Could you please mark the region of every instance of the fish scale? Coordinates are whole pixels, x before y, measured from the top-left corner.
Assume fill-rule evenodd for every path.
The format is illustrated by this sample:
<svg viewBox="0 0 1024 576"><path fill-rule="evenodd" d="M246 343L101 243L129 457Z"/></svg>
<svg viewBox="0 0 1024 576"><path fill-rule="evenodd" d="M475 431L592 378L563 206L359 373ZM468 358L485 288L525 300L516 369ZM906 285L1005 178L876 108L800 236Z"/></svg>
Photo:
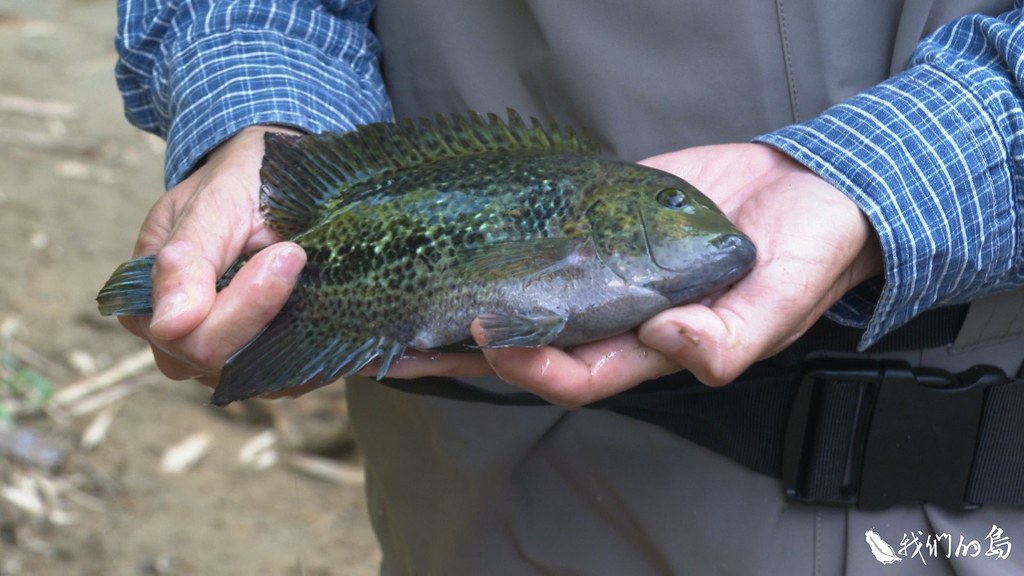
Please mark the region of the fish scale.
<svg viewBox="0 0 1024 576"><path fill-rule="evenodd" d="M350 133L297 136L268 133L262 173L261 210L271 228L304 248L308 262L283 309L260 334L229 359L211 401L218 404L352 374L378 359L377 377L382 379L407 348L450 349L472 345L469 324L478 317L489 347L570 346L615 335L632 328L665 308L708 296L740 278L753 264L755 248L704 195L678 177L658 170L602 157L587 136L534 121L529 125L511 110L507 120L474 114L364 126ZM151 271L154 255L133 259L119 267L97 297L102 314L151 315ZM224 287L248 257L242 257L217 283Z"/></svg>
<svg viewBox="0 0 1024 576"><path fill-rule="evenodd" d="M487 290L459 291L458 276L446 274L448 264L455 261L459 248L483 243L525 239L547 235L547 230L572 217L561 199L547 199L535 193L548 190L542 186L530 195L520 193L529 188L511 178L535 180L530 173L514 165L510 171L506 157L449 160L413 176L389 179L388 186L407 190L392 203L381 200L346 208L292 239L310 249L310 274L294 293L295 302L316 301L314 320L329 325L333 319L381 332L388 342L411 342L419 327L400 322L424 294L446 293L449 297L442 308L469 308L490 297ZM442 223L414 200L437 173L464 174L461 178L443 183L449 199ZM524 207L518 216L509 216L502 202L482 202L483 198L500 195L518 199L513 203ZM337 257L331 246L351 247L347 257ZM492 184L480 186L480 173L490 173ZM527 167L538 160L530 154L518 159ZM495 164L505 166L508 174L496 173L488 167ZM410 250L410 239L431 238ZM432 306L427 323L443 314ZM381 189L378 182L370 181L363 186ZM385 299L375 297L382 292L393 296ZM326 254L331 254L323 265L318 261ZM437 196L438 190L425 191L431 197ZM388 232L397 229L404 230L400 236ZM339 220L354 222L350 226Z"/></svg>

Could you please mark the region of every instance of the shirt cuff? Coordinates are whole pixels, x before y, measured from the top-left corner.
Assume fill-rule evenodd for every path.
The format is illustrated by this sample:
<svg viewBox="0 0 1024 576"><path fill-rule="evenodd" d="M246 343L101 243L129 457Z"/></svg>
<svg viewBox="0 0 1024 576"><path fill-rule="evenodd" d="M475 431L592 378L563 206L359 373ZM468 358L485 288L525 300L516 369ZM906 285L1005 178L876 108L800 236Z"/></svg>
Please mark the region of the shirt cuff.
<svg viewBox="0 0 1024 576"><path fill-rule="evenodd" d="M1002 101L1011 90L1007 79L992 78L966 87L959 78L931 65L921 64L805 123L793 125L755 139L787 153L845 193L865 212L880 239L885 261L884 279L876 279L851 291L829 310L828 316L841 324L866 328L859 347L863 350L925 310L939 306L966 302L1009 282L1020 241L1013 192L1017 175L1012 172L1009 147L1003 137L1008 109L1019 104Z"/></svg>
<svg viewBox="0 0 1024 576"><path fill-rule="evenodd" d="M310 132L347 131L360 124L391 119L392 113L374 57L368 56L351 64L341 62L308 45L303 45L276 32L263 30L232 30L197 38L169 58L167 71L158 77L167 78L171 98L164 101L172 108L161 115L174 119L168 129L165 177L168 188L184 179L210 150L245 127L260 124L286 125Z"/></svg>

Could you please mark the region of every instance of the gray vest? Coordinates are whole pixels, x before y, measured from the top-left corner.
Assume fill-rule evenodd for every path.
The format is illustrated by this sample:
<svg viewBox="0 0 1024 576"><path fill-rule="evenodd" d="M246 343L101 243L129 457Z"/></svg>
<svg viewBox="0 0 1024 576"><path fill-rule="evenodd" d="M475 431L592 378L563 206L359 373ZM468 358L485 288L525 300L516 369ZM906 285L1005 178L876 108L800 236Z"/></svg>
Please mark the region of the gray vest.
<svg viewBox="0 0 1024 576"><path fill-rule="evenodd" d="M905 0L816 0L693 2L597 0L490 0L486 2L380 0L374 25L385 47L384 72L397 114L402 117L474 110L503 112L506 107L588 128L614 155L630 160L694 145L741 141L814 115L902 69L922 35L957 16L975 12L997 13L1011 7L1010 0Z"/></svg>
<svg viewBox="0 0 1024 576"><path fill-rule="evenodd" d="M486 2L381 0L374 23L385 48L383 70L398 117L429 116L439 112L496 111L511 107L523 113L587 128L612 155L631 160L695 145L742 141L812 116L903 69L920 39L942 24L966 13L997 14L1012 7L1011 0L868 0L795 0L726 2L490 0ZM1024 332L1024 291L1002 296L975 307L955 347L929 353L922 361L955 370L984 361L1014 371L1020 363L1021 340L1005 341ZM1003 342L1003 347L981 346Z"/></svg>
<svg viewBox="0 0 1024 576"><path fill-rule="evenodd" d="M880 566L864 543L867 530L898 543L899 533L916 530L981 538L997 523L1008 534L1024 534L1024 514L993 506L969 514L951 513L933 505L907 506L871 513L848 507L793 506L784 497L778 483L656 426L604 410L565 411L551 406L520 408L454 401L351 381L348 388L353 426L366 459L369 511L384 554L383 574L848 574L877 574ZM380 0L375 25L385 49L384 72L398 117L473 110L502 112L506 107L589 129L613 155L632 160L693 145L741 141L811 116L902 69L922 35L961 14L1007 10L1011 1L881 0L670 1L666 0ZM1019 363L1024 337L1006 340L1024 329L1024 296L996 298L995 312L974 305L956 346L917 360L934 365L989 362L978 351L1000 348L995 357ZM1005 564L938 559L918 567L912 559L900 563L901 574L1023 573L1024 563L1016 557ZM989 339L987 330L1004 346L974 346Z"/></svg>

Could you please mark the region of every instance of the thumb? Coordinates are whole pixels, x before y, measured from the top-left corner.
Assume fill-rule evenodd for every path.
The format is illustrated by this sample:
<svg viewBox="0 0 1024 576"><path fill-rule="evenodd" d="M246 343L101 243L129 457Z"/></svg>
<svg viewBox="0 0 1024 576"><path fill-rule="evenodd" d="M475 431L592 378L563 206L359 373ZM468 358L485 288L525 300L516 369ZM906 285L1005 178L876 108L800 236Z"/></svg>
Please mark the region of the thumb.
<svg viewBox="0 0 1024 576"><path fill-rule="evenodd" d="M276 238L263 222L258 206L259 168L263 152L262 135L265 129L247 129L222 145L210 155L208 163L183 182L167 193L167 207L160 211L171 224L162 227L169 230L157 252L153 273L154 314L150 328L151 335L160 340L173 340L188 334L206 318L215 302L217 279L243 251L257 249L272 243Z"/></svg>
<svg viewBox="0 0 1024 576"><path fill-rule="evenodd" d="M726 308L712 308L699 304L692 304L665 311L641 326L637 336L643 344L661 352L688 370L699 380L708 386L722 386L734 380L764 355L768 342L774 338L749 323L741 316Z"/></svg>

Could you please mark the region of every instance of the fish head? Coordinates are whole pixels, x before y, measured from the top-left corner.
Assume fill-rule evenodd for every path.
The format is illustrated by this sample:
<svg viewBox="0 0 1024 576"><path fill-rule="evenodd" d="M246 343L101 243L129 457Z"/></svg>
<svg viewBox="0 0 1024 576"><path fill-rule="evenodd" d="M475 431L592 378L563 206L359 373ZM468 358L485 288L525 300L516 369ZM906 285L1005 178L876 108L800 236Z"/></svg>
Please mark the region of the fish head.
<svg viewBox="0 0 1024 576"><path fill-rule="evenodd" d="M639 172L619 182L606 181L592 190L587 216L596 253L603 263L627 284L641 286L657 291L674 304L697 300L735 282L749 271L755 260L756 250L752 241L736 227L712 201L689 183L671 174L637 165L632 171Z"/></svg>

